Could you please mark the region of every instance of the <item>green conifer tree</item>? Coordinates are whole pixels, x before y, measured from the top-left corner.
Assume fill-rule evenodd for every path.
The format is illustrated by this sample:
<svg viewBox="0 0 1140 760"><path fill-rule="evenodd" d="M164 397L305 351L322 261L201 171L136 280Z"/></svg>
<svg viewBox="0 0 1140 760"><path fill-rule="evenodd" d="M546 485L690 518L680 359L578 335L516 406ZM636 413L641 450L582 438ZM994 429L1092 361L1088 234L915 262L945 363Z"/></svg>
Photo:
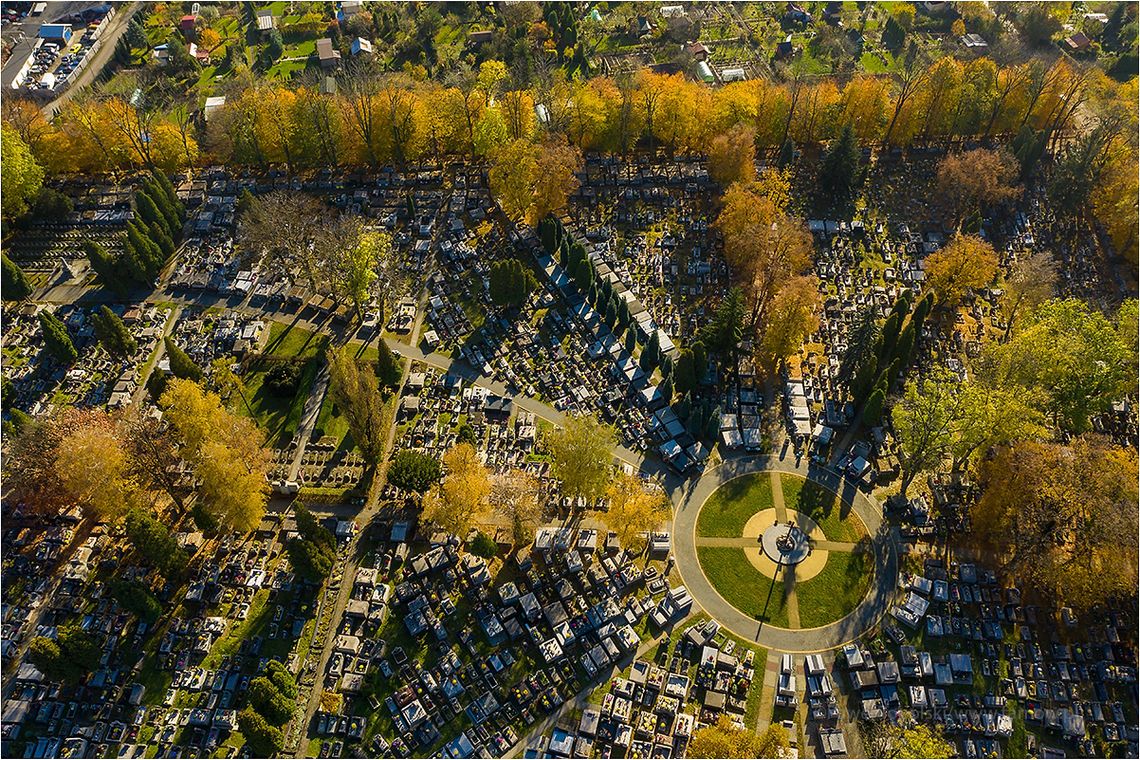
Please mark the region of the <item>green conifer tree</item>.
<svg viewBox="0 0 1140 760"><path fill-rule="evenodd" d="M66 326L50 311L45 310L38 313L46 350L51 357L61 364L72 365L78 357L78 353L74 346Z"/></svg>
<svg viewBox="0 0 1140 760"><path fill-rule="evenodd" d="M31 295L33 289L22 269L5 254L0 254L0 263L2 267L0 283L0 295L4 301L20 301Z"/></svg>

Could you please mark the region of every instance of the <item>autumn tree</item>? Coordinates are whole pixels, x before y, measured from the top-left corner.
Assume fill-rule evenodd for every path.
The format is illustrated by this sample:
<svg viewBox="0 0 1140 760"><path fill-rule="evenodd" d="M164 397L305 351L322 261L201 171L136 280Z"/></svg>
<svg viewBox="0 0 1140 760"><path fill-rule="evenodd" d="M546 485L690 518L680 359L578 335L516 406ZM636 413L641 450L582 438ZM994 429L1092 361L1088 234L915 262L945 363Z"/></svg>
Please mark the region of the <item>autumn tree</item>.
<svg viewBox="0 0 1140 760"><path fill-rule="evenodd" d="M799 349L805 339L818 328L819 293L816 279L808 276L797 276L788 281L780 290L774 299L764 326L759 348L761 360L765 366L776 369Z"/></svg>
<svg viewBox="0 0 1140 760"><path fill-rule="evenodd" d="M263 265L268 271L291 278L299 276L314 294L320 291L324 279L321 269L323 248L319 244L332 216L330 210L318 200L305 194L275 191L254 200L248 211L239 221L238 242L246 250L256 254L264 254Z"/></svg>
<svg viewBox="0 0 1140 760"><path fill-rule="evenodd" d="M139 487L132 475L127 452L110 417L104 413L87 417L86 423L72 430L61 439L54 466L59 480L76 501L84 507L85 513L98 521L115 521L129 510L138 497Z"/></svg>
<svg viewBox="0 0 1140 760"><path fill-rule="evenodd" d="M950 371L943 368L936 368L926 378L908 381L904 388L903 397L893 408L891 418L899 448L902 471L899 494L905 498L909 486L920 473L932 471L942 464L948 455L953 441L954 427L961 418L963 401L956 379Z"/></svg>
<svg viewBox="0 0 1140 760"><path fill-rule="evenodd" d="M1053 295L1058 276L1057 264L1049 251L1041 251L1021 258L1014 265L1008 276L1004 278L1000 305L1006 323L1005 338L1009 338L1023 309L1034 309Z"/></svg>
<svg viewBox="0 0 1140 760"><path fill-rule="evenodd" d="M179 446L174 430L170 425L144 413L132 405L118 421L124 442L128 449L133 476L145 490L157 492L162 491L180 508L184 506L183 498L187 491L181 480Z"/></svg>
<svg viewBox="0 0 1140 760"><path fill-rule="evenodd" d="M567 416L564 427L549 432L545 437L545 446L550 453L553 475L561 481L562 493L573 499L582 499L591 503L603 496L611 481L613 466L613 450L617 445L616 434L613 428L598 421L594 416Z"/></svg>
<svg viewBox="0 0 1140 760"><path fill-rule="evenodd" d="M479 458L477 450L471 444L456 444L443 455L444 476L440 482L425 494L423 501L423 518L434 523L447 532L463 538L487 515L491 483L488 471Z"/></svg>
<svg viewBox="0 0 1140 760"><path fill-rule="evenodd" d="M354 442L368 462L375 464L383 459L385 414L383 400L376 375L370 366L358 362L347 347L329 351L327 358L330 376L329 391L333 400L346 418Z"/></svg>
<svg viewBox="0 0 1140 760"><path fill-rule="evenodd" d="M1105 602L1119 594L1134 594L1137 569L1137 547L1135 541L1125 539L1137 534L1136 450L1121 448L1093 435L1074 438L1069 444L1022 442L999 448L995 456L982 464L982 496L972 511L975 537L997 553L1007 576L1045 596L1084 610Z"/></svg>
<svg viewBox="0 0 1140 760"><path fill-rule="evenodd" d="M1134 300L1126 301L1113 320L1076 299L1048 301L1027 312L1007 342L987 345L979 361L978 372L994 385L1019 388L1028 399L1038 398L1053 427L1078 434L1088 430L1093 416L1106 412L1112 404L1135 389L1136 334L1120 328L1130 322L1127 316L1135 310Z"/></svg>
<svg viewBox="0 0 1140 760"><path fill-rule="evenodd" d="M24 214L28 209L31 202L38 194L43 184L44 171L19 133L6 122L0 128L0 152L5 156L0 168L3 191L3 200L0 204L0 211L5 219L11 220Z"/></svg>
<svg viewBox="0 0 1140 760"><path fill-rule="evenodd" d="M516 547L524 546L532 540L535 532L542 519L543 507L540 498L540 484L535 476L522 469L493 476L489 500L494 514L509 525L513 542Z"/></svg>
<svg viewBox="0 0 1140 760"><path fill-rule="evenodd" d="M199 484L199 493L205 513L222 529L245 533L258 525L264 513L267 491L268 452L262 447L263 436L250 419L233 415L224 408L219 397L191 381L175 378L167 384L159 405L181 441L181 456L193 465Z"/></svg>
<svg viewBox="0 0 1140 760"><path fill-rule="evenodd" d="M363 307L371 299L381 266L389 267L392 257L392 238L385 232L366 228L362 219L355 217L341 217L337 222L329 225L320 239L318 249L322 252L321 269L334 297L339 300L348 300L352 305L357 319L363 319ZM383 307L380 318L383 323Z"/></svg>
<svg viewBox="0 0 1140 760"><path fill-rule="evenodd" d="M55 463L62 441L71 433L89 425L98 412L67 407L46 419L29 419L6 444L8 448L5 464L4 481L12 498L22 503L26 511L51 516L74 501L72 494L60 479Z"/></svg>
<svg viewBox="0 0 1140 760"><path fill-rule="evenodd" d="M980 377L960 384L961 404L954 424L950 449L953 471L960 471L973 460L996 446L1013 442L1043 438L1047 435L1046 418L1039 408L1035 394L1014 386L1004 386L987 383Z"/></svg>
<svg viewBox="0 0 1140 760"><path fill-rule="evenodd" d="M688 748L687 754L692 757L709 758L749 758L758 757L760 752L760 740L752 730L736 726L727 714L721 714L715 724L703 727L693 732Z"/></svg>
<svg viewBox="0 0 1140 760"><path fill-rule="evenodd" d="M991 244L977 236L957 234L948 243L925 260L926 282L940 305L952 309L957 308L968 290L981 288L992 282L997 273L998 265L997 254Z"/></svg>
<svg viewBox="0 0 1140 760"><path fill-rule="evenodd" d="M793 277L805 271L810 263L811 237L802 221L788 216L771 197L734 185L725 192L722 209L715 223L724 237L724 253L735 278L749 301L752 327L764 321L768 309L779 290Z"/></svg>
<svg viewBox="0 0 1140 760"><path fill-rule="evenodd" d="M875 757L896 759L915 758L948 758L956 756L955 746L945 739L940 728L916 722L908 711L901 711L899 722L880 721L870 726L866 732L869 753Z"/></svg>
<svg viewBox="0 0 1140 760"><path fill-rule="evenodd" d="M670 511L668 498L660 488L648 484L636 475L622 473L614 477L606 491L607 509L599 516L609 530L616 534L623 548L639 554L644 548L646 535L657 528L669 518Z"/></svg>
<svg viewBox="0 0 1140 760"><path fill-rule="evenodd" d="M582 160L580 150L554 138L537 145L521 139L505 144L492 154L492 165L488 172L488 180L491 191L508 217L534 226L551 212L561 209L578 187L576 172L580 169Z"/></svg>
<svg viewBox="0 0 1140 760"><path fill-rule="evenodd" d="M758 734L757 756L764 758L780 758L789 756L791 746L791 738L786 728L779 723L773 722L762 733Z"/></svg>
<svg viewBox="0 0 1140 760"><path fill-rule="evenodd" d="M755 177L755 144L756 138L755 129L741 122L723 134L716 135L708 145L708 174L717 182L725 187L735 182L750 183Z"/></svg>
<svg viewBox="0 0 1140 760"><path fill-rule="evenodd" d="M1017 197L1020 191L1017 181L1019 171L1016 159L1006 149L996 150L979 148L949 155L939 163L937 174L938 193L955 224L959 225L970 215L987 207Z"/></svg>

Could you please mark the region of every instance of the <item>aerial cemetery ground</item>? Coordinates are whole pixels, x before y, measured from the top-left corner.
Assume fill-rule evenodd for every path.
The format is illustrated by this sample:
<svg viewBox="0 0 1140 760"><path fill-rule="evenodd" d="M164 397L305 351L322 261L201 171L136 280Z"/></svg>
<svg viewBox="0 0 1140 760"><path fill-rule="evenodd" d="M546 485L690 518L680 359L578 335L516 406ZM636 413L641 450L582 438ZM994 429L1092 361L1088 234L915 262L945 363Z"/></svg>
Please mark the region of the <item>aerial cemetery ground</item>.
<svg viewBox="0 0 1140 760"><path fill-rule="evenodd" d="M2 753L14 757L978 757L1137 756L1137 547L1136 7L1123 4L908 4L366 4L351 2L123 6L105 44L115 52L89 90L24 86L3 97L3 490ZM6 56L12 24L30 29L31 9L4 5Z"/></svg>

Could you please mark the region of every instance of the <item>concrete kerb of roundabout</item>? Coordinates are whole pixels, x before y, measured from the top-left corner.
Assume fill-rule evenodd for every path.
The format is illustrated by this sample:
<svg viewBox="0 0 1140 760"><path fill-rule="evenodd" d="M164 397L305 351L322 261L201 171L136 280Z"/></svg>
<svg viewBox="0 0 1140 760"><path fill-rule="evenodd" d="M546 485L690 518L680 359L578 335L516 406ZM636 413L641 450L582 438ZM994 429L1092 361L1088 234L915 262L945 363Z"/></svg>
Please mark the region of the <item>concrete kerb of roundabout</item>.
<svg viewBox="0 0 1140 760"><path fill-rule="evenodd" d="M772 457L735 457L707 470L696 480L673 492L674 509L673 542L675 565L688 591L704 611L736 635L771 649L792 653L813 653L835 649L857 638L878 623L889 607L898 578L898 556L896 542L885 528L879 506L862 491L852 488L850 494L844 493L842 475L830 470L816 470ZM874 574L868 592L853 610L839 620L818 628L787 629L775 626L745 614L727 602L708 580L698 560L696 534L698 516L706 500L722 485L738 477L772 471L801 477L837 492L841 498L849 500L853 511L863 523L871 538Z"/></svg>

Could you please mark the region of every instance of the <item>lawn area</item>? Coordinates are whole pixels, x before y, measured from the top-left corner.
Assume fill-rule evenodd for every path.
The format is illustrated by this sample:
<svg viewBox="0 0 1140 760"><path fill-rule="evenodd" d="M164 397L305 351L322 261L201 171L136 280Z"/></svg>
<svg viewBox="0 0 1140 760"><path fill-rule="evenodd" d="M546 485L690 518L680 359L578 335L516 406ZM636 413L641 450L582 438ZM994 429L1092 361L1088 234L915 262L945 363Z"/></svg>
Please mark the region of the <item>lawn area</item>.
<svg viewBox="0 0 1140 760"><path fill-rule="evenodd" d="M322 354L328 345L328 336L280 322L271 322L269 338L265 348L265 353L276 358L286 358L305 359L317 357Z"/></svg>
<svg viewBox="0 0 1140 760"><path fill-rule="evenodd" d="M291 79L294 75L305 70L308 65L308 59L303 60L285 61L280 61L273 65L266 73L266 78L287 81Z"/></svg>
<svg viewBox="0 0 1140 760"><path fill-rule="evenodd" d="M740 537L748 521L756 512L773 507L771 476L767 471L738 477L720 486L703 504L697 522L697 535L704 537Z"/></svg>
<svg viewBox="0 0 1140 760"><path fill-rule="evenodd" d="M867 552L848 553L840 552L830 552L825 566L821 572L812 578L796 584L796 590L800 619L802 628L811 628L823 626L838 620L853 610L866 595L872 576L872 555Z"/></svg>
<svg viewBox="0 0 1140 760"><path fill-rule="evenodd" d="M799 477L782 473L780 477L786 508L800 512L810 517L818 523L829 541L855 542L867 535L866 530L859 518L843 508L838 495L829 489Z"/></svg>
<svg viewBox="0 0 1140 760"><path fill-rule="evenodd" d="M349 448L354 446L351 440L345 441L349 429L347 419L341 414L339 409L331 397L331 393L326 393L316 422L314 433L315 437L329 436L334 437L338 444L344 442Z"/></svg>
<svg viewBox="0 0 1140 760"><path fill-rule="evenodd" d="M785 604L783 582L777 581L773 586L773 580L760 573L749 561L741 548L697 546L698 562L710 582L727 602L740 611L758 620L763 619L774 625L787 628L789 624Z"/></svg>
<svg viewBox="0 0 1140 760"><path fill-rule="evenodd" d="M242 377L245 387L245 396L249 403L249 408L239 399L235 402L237 411L253 418L266 434L270 444L276 442L283 445L289 443L295 433L318 371L318 360L311 359L304 362L294 395L291 397L274 393L265 384L266 375L272 364L268 362L259 362Z"/></svg>
<svg viewBox="0 0 1140 760"><path fill-rule="evenodd" d="M271 322L270 335L261 360L255 360L242 377L248 406L236 397L233 403L237 412L252 417L266 433L270 445L289 443L295 433L319 369L319 359L328 345L328 336L278 322ZM274 360L299 361L302 365L295 392L291 395L274 393L265 384L267 374L274 364Z"/></svg>

